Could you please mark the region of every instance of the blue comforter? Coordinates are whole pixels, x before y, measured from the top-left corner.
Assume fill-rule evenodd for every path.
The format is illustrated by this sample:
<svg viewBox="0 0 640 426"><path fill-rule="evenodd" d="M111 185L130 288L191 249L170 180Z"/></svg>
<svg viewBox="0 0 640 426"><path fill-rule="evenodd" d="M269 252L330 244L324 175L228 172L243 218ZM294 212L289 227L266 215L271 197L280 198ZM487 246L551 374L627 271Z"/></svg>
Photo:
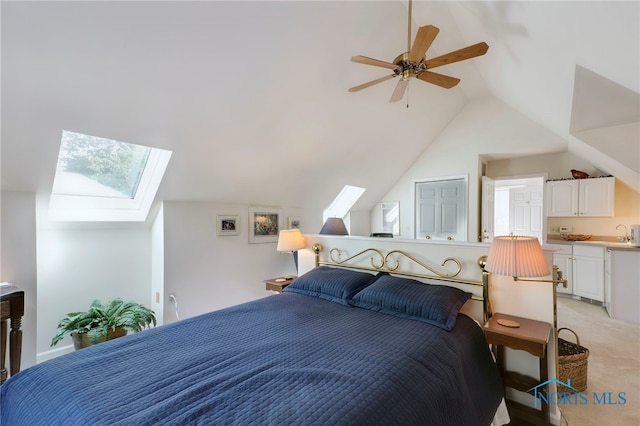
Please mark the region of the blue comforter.
<svg viewBox="0 0 640 426"><path fill-rule="evenodd" d="M261 424L442 425L476 425L489 424L503 395L502 384L480 328L474 321L461 314L451 332L423 323L294 293L284 293L131 335L78 351L23 370L1 386L1 425L65 425L226 424L249 425Z"/></svg>

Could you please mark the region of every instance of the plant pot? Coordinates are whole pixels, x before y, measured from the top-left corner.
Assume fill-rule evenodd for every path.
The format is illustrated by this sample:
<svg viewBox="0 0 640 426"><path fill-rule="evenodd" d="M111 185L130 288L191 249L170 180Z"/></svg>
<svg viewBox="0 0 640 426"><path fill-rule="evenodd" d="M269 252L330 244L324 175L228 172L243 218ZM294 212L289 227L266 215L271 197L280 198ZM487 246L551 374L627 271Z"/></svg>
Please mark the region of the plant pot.
<svg viewBox="0 0 640 426"><path fill-rule="evenodd" d="M75 350L78 350L95 344L91 342L87 333L71 333L72 338ZM104 336L100 336L99 340L96 343L104 342L107 338Z"/></svg>
<svg viewBox="0 0 640 426"><path fill-rule="evenodd" d="M72 338L75 350L78 350L99 343L110 340L127 335L127 330L121 328L117 328L108 330L107 336L102 335L92 342L89 338L88 333L71 333Z"/></svg>
<svg viewBox="0 0 640 426"><path fill-rule="evenodd" d="M111 340L117 338L122 337L127 335L127 330L123 328L116 328L114 329L109 329L108 332L107 336L107 340Z"/></svg>

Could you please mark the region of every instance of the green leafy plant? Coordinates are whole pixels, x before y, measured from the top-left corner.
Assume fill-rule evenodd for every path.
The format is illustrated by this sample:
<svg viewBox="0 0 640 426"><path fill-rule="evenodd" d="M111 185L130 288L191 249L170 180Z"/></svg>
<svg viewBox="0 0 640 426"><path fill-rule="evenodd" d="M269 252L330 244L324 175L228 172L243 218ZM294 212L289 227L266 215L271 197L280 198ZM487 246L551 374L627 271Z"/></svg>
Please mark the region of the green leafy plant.
<svg viewBox="0 0 640 426"><path fill-rule="evenodd" d="M150 309L134 301L127 301L117 298L105 304L101 303L99 299L94 300L87 311L70 313L57 324L58 332L52 339L51 346L54 346L67 335L74 334L86 334L90 345L124 335L128 331L137 332L156 325L155 313Z"/></svg>

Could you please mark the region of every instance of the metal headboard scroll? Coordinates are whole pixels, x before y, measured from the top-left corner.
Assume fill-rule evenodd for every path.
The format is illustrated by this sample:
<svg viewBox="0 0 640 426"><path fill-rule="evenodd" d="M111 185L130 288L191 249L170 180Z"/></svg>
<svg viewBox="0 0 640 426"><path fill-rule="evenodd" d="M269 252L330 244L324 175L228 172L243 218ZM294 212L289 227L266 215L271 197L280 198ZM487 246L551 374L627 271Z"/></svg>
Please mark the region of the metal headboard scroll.
<svg viewBox="0 0 640 426"><path fill-rule="evenodd" d="M388 253L384 258L384 262L386 266L389 271L396 271L399 266L399 261L395 259L395 264L391 267L390 260L390 255L397 254L407 258L440 277L447 278L451 278L457 276L461 272L462 268L462 264L458 259L452 258L447 258L442 262L441 266L443 267L449 262L454 262L457 266L457 270L453 273L449 273L449 274L438 271L410 255L402 251L398 250L393 250Z"/></svg>
<svg viewBox="0 0 640 426"><path fill-rule="evenodd" d="M337 248L330 249L329 255L332 262L337 265L342 265L349 261L362 255L369 252L376 254L379 259L374 259L373 254L370 258L371 266L376 270L382 270L386 263L386 259L382 252L376 249L370 248L364 250L356 254L345 259L341 259L343 251ZM376 263L376 260L379 260L379 263Z"/></svg>
<svg viewBox="0 0 640 426"><path fill-rule="evenodd" d="M412 255L400 250L392 250L385 255L382 251L374 248L368 248L343 259L346 252L338 248L332 248L329 252L329 261L320 260L321 245L317 243L312 246L316 259L316 265L339 266L354 269L389 272L397 275L445 281L483 287L483 297L473 296L472 299L483 302L483 315L485 322L491 315L492 308L490 302L488 277L489 273L484 270L485 256L478 259L478 265L482 273L482 281L478 281L456 278L462 270L462 264L458 259L449 257L444 260L440 266L444 267L448 264L455 264L455 270L449 272L438 269L423 262ZM407 259L432 273L424 274L399 270L401 258ZM347 262L369 255L370 266L356 265L358 264Z"/></svg>
<svg viewBox="0 0 640 426"><path fill-rule="evenodd" d="M380 250L373 248L368 248L346 258L342 259L343 250L336 248L332 248L329 253L330 261L320 261L318 258L318 264L327 265L344 266L349 268L380 271L393 272L402 275L407 275L444 280L451 279L457 276L462 271L462 264L458 259L452 258L446 258L441 265L443 268L449 261L456 265L455 271L451 272L441 271L423 262L411 255L401 250L395 250L388 252L385 256ZM399 258L406 258L426 269L436 275L425 275L398 271L400 264ZM346 263L352 260L360 257L366 254L371 254L370 259L371 267L360 266ZM456 279L450 281L461 282L467 284L480 285L481 283L473 281L469 281Z"/></svg>

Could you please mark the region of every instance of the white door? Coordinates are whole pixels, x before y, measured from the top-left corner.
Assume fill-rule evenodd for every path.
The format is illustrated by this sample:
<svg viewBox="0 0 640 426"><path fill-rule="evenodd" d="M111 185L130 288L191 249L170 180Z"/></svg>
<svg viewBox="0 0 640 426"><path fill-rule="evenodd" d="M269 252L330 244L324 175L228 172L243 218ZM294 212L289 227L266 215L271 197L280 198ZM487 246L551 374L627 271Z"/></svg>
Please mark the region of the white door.
<svg viewBox="0 0 640 426"><path fill-rule="evenodd" d="M479 240L481 242L492 242L494 235L495 207L495 180L486 176L482 176L482 200L481 223L481 234Z"/></svg>
<svg viewBox="0 0 640 426"><path fill-rule="evenodd" d="M510 211L509 218L509 223L510 233L517 235L536 236L540 241L544 241L542 233L543 227L543 192L541 186L527 185L528 186L510 189L509 206Z"/></svg>
<svg viewBox="0 0 640 426"><path fill-rule="evenodd" d="M416 239L423 239L466 241L466 181L462 179L454 180L422 182L416 183Z"/></svg>

